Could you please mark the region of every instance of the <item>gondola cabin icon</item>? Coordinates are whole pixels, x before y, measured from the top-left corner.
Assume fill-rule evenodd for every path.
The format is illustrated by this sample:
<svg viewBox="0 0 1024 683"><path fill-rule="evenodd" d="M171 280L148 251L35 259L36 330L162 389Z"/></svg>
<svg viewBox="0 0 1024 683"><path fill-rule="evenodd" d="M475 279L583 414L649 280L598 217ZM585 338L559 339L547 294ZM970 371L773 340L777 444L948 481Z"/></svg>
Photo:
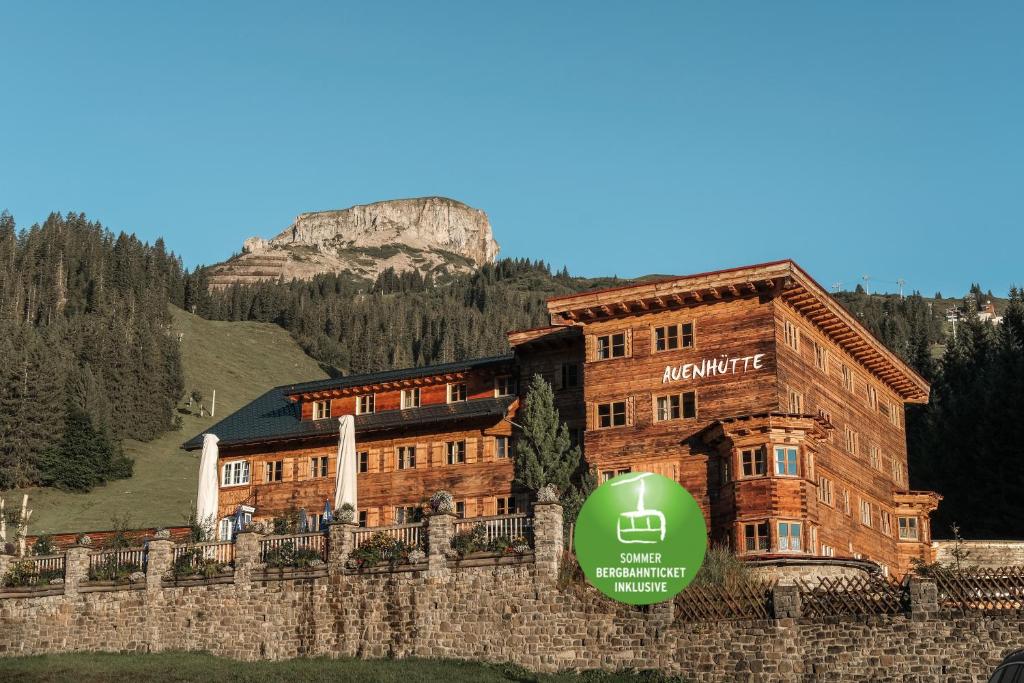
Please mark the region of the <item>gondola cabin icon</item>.
<svg viewBox="0 0 1024 683"><path fill-rule="evenodd" d="M610 483L611 487L629 484L636 484L637 496L637 504L636 509L620 513L617 520L617 537L619 542L625 544L650 544L664 541L666 533L665 515L661 511L654 509L646 509L644 504L645 488L644 479L652 473L639 473L634 476L628 477L618 477Z"/></svg>

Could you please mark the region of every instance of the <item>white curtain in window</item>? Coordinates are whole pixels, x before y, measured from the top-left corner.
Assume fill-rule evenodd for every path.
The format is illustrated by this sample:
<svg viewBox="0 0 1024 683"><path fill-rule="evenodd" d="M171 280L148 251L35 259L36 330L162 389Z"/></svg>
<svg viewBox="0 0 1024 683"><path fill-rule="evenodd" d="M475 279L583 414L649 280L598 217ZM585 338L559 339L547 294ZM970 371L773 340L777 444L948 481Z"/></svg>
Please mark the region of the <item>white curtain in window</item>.
<svg viewBox="0 0 1024 683"><path fill-rule="evenodd" d="M346 415L339 418L339 443L337 456L336 481L336 487L334 500L335 508L340 509L346 502L357 510L357 491L356 480L357 460L355 440L355 431L354 416Z"/></svg>

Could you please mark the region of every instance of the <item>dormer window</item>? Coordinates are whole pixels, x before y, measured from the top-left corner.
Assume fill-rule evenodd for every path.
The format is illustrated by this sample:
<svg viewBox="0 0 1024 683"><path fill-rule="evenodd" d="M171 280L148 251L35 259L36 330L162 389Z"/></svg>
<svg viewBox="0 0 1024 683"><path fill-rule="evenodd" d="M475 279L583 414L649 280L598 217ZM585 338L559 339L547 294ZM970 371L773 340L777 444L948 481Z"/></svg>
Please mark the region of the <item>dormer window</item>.
<svg viewBox="0 0 1024 683"><path fill-rule="evenodd" d="M502 375L495 378L494 382L495 386L495 397L509 396L515 393L515 390L513 378L509 375Z"/></svg>
<svg viewBox="0 0 1024 683"><path fill-rule="evenodd" d="M329 418L331 417L331 404L330 400L319 400L313 402L312 420L317 420Z"/></svg>
<svg viewBox="0 0 1024 683"><path fill-rule="evenodd" d="M375 394L368 394L357 397L357 414L370 414L375 412Z"/></svg>
<svg viewBox="0 0 1024 683"><path fill-rule="evenodd" d="M466 383L451 383L447 385L448 393L447 401L449 403L466 401L468 397L468 389Z"/></svg>
<svg viewBox="0 0 1024 683"><path fill-rule="evenodd" d="M406 409L420 407L420 388L402 389L401 398L401 408Z"/></svg>

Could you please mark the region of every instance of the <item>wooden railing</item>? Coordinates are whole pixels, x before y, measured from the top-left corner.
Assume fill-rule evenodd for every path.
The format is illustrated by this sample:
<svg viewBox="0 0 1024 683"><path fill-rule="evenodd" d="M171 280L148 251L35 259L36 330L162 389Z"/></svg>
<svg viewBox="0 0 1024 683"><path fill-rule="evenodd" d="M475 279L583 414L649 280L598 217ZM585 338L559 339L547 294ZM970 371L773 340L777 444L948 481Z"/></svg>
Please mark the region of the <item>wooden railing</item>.
<svg viewBox="0 0 1024 683"><path fill-rule="evenodd" d="M28 558L30 562L34 565L34 574L37 576L47 576L51 578L64 578L65 570L65 554L59 555L37 556Z"/></svg>
<svg viewBox="0 0 1024 683"><path fill-rule="evenodd" d="M833 578L822 577L816 584L798 579L797 584L800 590L800 602L803 616L815 618L848 615L874 615L899 614L909 610L909 594L906 586L890 578L849 576Z"/></svg>
<svg viewBox="0 0 1024 683"><path fill-rule="evenodd" d="M1024 567L1007 567L990 569L972 568L959 571L941 570L935 572L934 577L936 585L938 605L943 608L976 611L995 611L1020 610L1024 609Z"/></svg>
<svg viewBox="0 0 1024 683"><path fill-rule="evenodd" d="M328 538L327 533L319 532L267 537L260 541L260 560L263 562L296 553L304 554L310 552L315 552L321 561L327 562Z"/></svg>
<svg viewBox="0 0 1024 683"><path fill-rule="evenodd" d="M378 527L360 528L353 532L353 549L357 549L378 533L403 542L410 547L422 547L425 536L424 531L425 523L412 523Z"/></svg>
<svg viewBox="0 0 1024 683"><path fill-rule="evenodd" d="M532 524L533 520L524 513L516 513L509 515L490 516L458 519L454 525L454 533L458 534L472 529L478 525L483 525L488 543L497 538L504 537L511 539L524 536L532 545L533 529Z"/></svg>
<svg viewBox="0 0 1024 683"><path fill-rule="evenodd" d="M144 571L145 561L145 548L129 548L127 549L120 549L97 551L91 553L89 560L90 571L94 571L100 568L108 566L125 567L133 567L140 571Z"/></svg>
<svg viewBox="0 0 1024 683"><path fill-rule="evenodd" d="M235 544L231 541L222 541L218 542L208 542L192 544L178 545L174 547L173 556L174 567L178 567L183 561L182 557L189 557L188 563L193 566L207 562L214 562L219 565L233 566L234 560Z"/></svg>
<svg viewBox="0 0 1024 683"><path fill-rule="evenodd" d="M675 600L676 612L676 621L706 621L752 619L769 619L773 617L772 594L775 582L752 580L703 585L694 583L678 594Z"/></svg>

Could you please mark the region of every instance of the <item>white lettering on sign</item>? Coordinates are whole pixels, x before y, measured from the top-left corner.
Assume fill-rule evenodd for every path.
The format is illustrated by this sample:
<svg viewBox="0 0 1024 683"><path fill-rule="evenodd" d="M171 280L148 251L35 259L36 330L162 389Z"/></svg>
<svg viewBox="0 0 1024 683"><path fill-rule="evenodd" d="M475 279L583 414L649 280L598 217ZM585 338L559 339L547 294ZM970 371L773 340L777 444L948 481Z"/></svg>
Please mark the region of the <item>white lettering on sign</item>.
<svg viewBox="0 0 1024 683"><path fill-rule="evenodd" d="M697 363L687 363L674 366L666 366L663 377L663 384L672 381L684 381L720 375L742 374L752 370L762 369L765 354L760 353L749 356L738 356L730 357L726 353L716 358L706 358Z"/></svg>

